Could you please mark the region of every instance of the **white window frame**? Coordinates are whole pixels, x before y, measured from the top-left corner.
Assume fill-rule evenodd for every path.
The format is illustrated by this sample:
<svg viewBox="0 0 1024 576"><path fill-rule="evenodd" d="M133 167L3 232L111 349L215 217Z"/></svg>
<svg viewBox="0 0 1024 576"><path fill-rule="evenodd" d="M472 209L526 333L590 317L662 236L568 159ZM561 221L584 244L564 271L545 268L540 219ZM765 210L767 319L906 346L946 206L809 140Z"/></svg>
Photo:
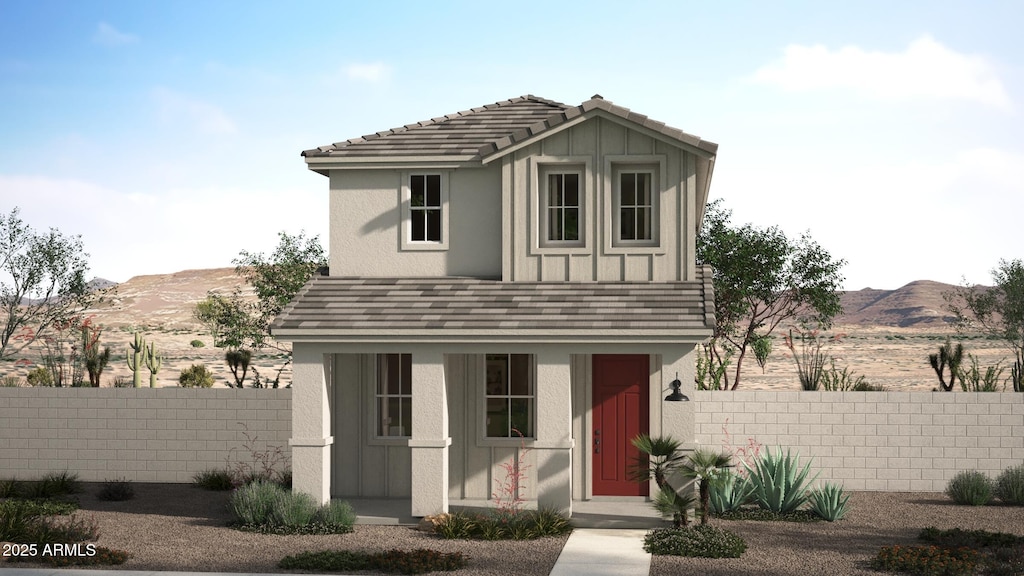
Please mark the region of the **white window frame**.
<svg viewBox="0 0 1024 576"><path fill-rule="evenodd" d="M663 209L661 197L665 193L663 186L667 182L665 172L665 157L660 155L625 155L621 156L607 156L605 160L604 187L604 252L610 254L661 254L665 253L663 232L669 228L665 223L668 216ZM629 240L620 238L621 178L622 173L648 173L651 178L651 240Z"/></svg>
<svg viewBox="0 0 1024 576"><path fill-rule="evenodd" d="M532 222L530 254L588 254L592 251L589 246L593 233L592 214L596 213L594 207L592 160L592 156L538 156L530 159L530 199ZM576 173L579 178L579 221L578 225L579 239L575 241L556 241L548 240L548 179L550 174L567 174Z"/></svg>
<svg viewBox="0 0 1024 576"><path fill-rule="evenodd" d="M402 173L401 192L401 250L406 251L437 251L449 249L449 214L450 210L449 201L449 173L445 171L408 171ZM411 204L411 181L413 176L440 176L441 237L440 241L416 241L412 239L412 215L414 210Z"/></svg>
<svg viewBox="0 0 1024 576"><path fill-rule="evenodd" d="M412 358L411 354L386 354L382 353L374 355L374 368L372 381L372 405L371 438L378 444L392 443L404 446L411 437L412 425L412 385L410 380L408 394L401 393L401 384L398 394L389 394L385 385L383 393L381 387L381 379L384 375L381 366L388 356L397 356L399 360L399 378L401 378L401 364L404 359L408 360L411 369ZM381 412L381 399L398 398L408 401L410 405L409 415L410 419L409 425L410 435L383 435L379 433L378 425L382 417ZM398 417L401 418L401 410Z"/></svg>
<svg viewBox="0 0 1024 576"><path fill-rule="evenodd" d="M510 388L507 394L491 394L488 388L488 356L497 355L511 356L515 354L486 353L480 355L480 393L479 412L482 416L478 419L479 425L478 444L489 446L518 446L524 441L531 443L536 440L537 426L537 412L536 357L532 354L522 354L528 357L528 374L530 395L513 395ZM516 435L506 436L488 436L488 402L489 398L504 398L509 400L509 423L511 427L511 399L529 399L529 423L532 428L530 435L524 434L522 438ZM511 378L511 368L505 375L506 379ZM508 367L512 366L510 357Z"/></svg>

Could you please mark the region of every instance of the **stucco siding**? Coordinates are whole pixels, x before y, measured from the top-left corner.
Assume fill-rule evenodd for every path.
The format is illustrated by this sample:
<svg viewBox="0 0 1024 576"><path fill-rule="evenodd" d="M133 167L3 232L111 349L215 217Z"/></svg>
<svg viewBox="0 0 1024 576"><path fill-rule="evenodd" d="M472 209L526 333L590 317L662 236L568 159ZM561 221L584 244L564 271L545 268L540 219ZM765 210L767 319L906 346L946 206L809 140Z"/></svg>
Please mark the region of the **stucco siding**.
<svg viewBox="0 0 1024 576"><path fill-rule="evenodd" d="M448 228L447 250L404 250L402 246L403 187L410 171L392 170L332 170L330 180L330 272L338 276L395 276L416 277L457 276L498 277L501 273L501 198L500 166L444 170L414 170L413 173L442 173L448 192L447 214Z"/></svg>

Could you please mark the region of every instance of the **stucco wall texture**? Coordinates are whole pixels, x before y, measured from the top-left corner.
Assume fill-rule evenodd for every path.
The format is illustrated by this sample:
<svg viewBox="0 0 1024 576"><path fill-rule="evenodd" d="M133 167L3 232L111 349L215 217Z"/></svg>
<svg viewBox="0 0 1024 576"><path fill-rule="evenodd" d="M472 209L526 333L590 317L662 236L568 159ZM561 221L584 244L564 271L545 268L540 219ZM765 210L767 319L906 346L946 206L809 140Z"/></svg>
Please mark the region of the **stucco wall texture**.
<svg viewBox="0 0 1024 576"><path fill-rule="evenodd" d="M724 392L696 391L692 393L697 445L715 449L748 447L750 440L763 446L788 448L805 460L813 456L812 470L821 471L818 482L833 481L851 490L940 492L958 471L980 470L995 478L1004 468L1024 463L1024 393L961 393L744 391ZM195 472L224 467L228 462L249 461L245 432L258 439L255 449L280 447L287 456L291 429L291 390L145 388L135 389L0 388L0 478L35 479L50 471L72 471L88 482L121 479L143 482L190 482Z"/></svg>
<svg viewBox="0 0 1024 576"><path fill-rule="evenodd" d="M291 390L283 389L83 388L0 388L0 479L37 479L49 472L73 471L84 481L126 480L141 482L190 482L196 472L252 461L246 434L255 441L252 447L260 452L279 447L288 459L291 430ZM279 467L287 468L290 463L284 460Z"/></svg>

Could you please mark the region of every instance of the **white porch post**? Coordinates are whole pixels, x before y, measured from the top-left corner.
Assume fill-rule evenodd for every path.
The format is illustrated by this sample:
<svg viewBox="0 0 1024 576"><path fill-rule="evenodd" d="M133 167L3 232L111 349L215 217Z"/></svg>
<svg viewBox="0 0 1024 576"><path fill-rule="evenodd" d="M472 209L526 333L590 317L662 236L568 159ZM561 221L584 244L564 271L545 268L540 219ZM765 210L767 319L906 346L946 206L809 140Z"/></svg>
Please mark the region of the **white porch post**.
<svg viewBox="0 0 1024 576"><path fill-rule="evenodd" d="M412 485L411 514L418 517L449 512L449 447L452 441L449 434L447 388L445 379L444 354L437 352L413 353L412 359L412 436L408 443L411 449Z"/></svg>
<svg viewBox="0 0 1024 576"><path fill-rule="evenodd" d="M538 506L551 508L571 514L572 492L572 450L574 443L572 436L572 392L570 372L570 356L565 353L540 352L536 356L536 381L537 425L535 446L537 460L536 465L538 500Z"/></svg>
<svg viewBox="0 0 1024 576"><path fill-rule="evenodd" d="M324 354L312 344L297 343L293 345L292 436L290 443L292 454L293 490L310 494L319 504L330 501L330 445L334 442L330 432L330 409L328 397L328 381Z"/></svg>

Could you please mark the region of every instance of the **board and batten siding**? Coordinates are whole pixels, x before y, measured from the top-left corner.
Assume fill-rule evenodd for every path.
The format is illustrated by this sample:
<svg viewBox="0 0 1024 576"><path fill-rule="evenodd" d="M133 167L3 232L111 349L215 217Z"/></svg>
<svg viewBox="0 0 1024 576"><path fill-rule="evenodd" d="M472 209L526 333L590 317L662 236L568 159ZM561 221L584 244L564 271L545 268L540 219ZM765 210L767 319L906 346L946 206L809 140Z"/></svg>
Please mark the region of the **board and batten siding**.
<svg viewBox="0 0 1024 576"><path fill-rule="evenodd" d="M503 213L512 216L503 221L503 279L513 281L686 281L695 278L696 157L682 149L603 117L594 117L510 154L502 160ZM660 161L661 169L658 179L658 223L661 241L658 249L640 248L633 251L618 249L608 252L612 206L607 201L611 198L612 174L607 173L612 164L650 164ZM539 247L538 239L543 233L539 228L539 170L547 159L558 159L568 165L586 164L583 225L582 234L586 247L567 250L550 250Z"/></svg>

